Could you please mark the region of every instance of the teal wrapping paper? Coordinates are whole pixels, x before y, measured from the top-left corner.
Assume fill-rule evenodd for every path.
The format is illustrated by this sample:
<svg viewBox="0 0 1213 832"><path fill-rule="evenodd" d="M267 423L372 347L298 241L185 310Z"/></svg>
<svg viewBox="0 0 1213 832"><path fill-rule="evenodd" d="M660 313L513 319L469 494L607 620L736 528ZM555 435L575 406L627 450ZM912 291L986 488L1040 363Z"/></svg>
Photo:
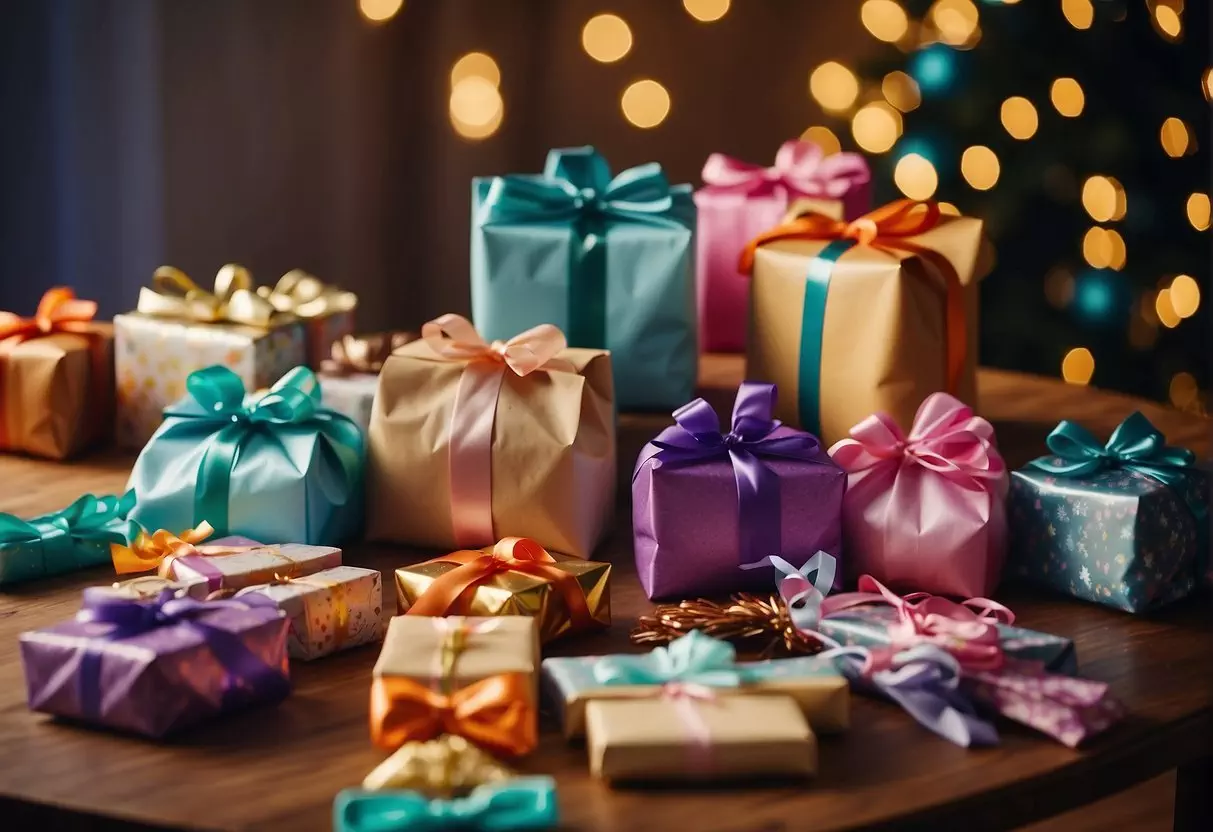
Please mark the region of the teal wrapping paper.
<svg viewBox="0 0 1213 832"><path fill-rule="evenodd" d="M310 370L300 367L287 374L264 395L245 395L239 378L225 367L212 367L192 374L186 384L191 393L165 411L165 420L137 458L128 487L137 495L131 518L149 529L184 530L205 521L213 524L217 537L232 534L263 540L331 546L358 535L362 524L365 441L361 429L348 418L320 406L319 386Z"/></svg>
<svg viewBox="0 0 1213 832"><path fill-rule="evenodd" d="M697 375L697 321L693 263L695 214L690 185L669 185L658 164L641 165L611 178L606 161L591 147L551 150L543 174L477 178L473 182L471 289L475 324L486 338L504 340L541 323L553 323L566 333L571 347L608 348L612 354L617 400L621 409L671 409L691 398Z"/></svg>
<svg viewBox="0 0 1213 832"><path fill-rule="evenodd" d="M124 496L98 496L84 494L65 509L26 520L0 512L0 586L61 574L110 563L110 543L128 545L138 534L141 528L128 518L135 504L135 493L129 490Z"/></svg>

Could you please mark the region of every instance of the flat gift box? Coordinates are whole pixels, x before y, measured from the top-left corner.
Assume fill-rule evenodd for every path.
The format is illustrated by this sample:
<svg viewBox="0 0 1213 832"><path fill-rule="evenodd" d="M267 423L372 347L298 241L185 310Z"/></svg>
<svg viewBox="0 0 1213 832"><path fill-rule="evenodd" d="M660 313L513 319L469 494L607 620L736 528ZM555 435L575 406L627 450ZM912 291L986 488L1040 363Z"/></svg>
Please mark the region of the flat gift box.
<svg viewBox="0 0 1213 832"><path fill-rule="evenodd" d="M788 696L723 696L704 701L692 698L671 699L660 695L647 699L590 701L586 708L587 737L591 774L611 782L692 781L761 777L806 778L817 772L817 740L795 702Z"/></svg>
<svg viewBox="0 0 1213 832"><path fill-rule="evenodd" d="M254 593L272 601L289 618L288 651L291 658L306 661L378 640L382 632L382 596L381 573L377 570L348 566L338 566L306 575L260 586L246 587L235 594L234 598L239 601Z"/></svg>
<svg viewBox="0 0 1213 832"><path fill-rule="evenodd" d="M737 663L733 667L742 677L742 686L734 688L722 687L712 689L717 696L779 695L789 697L795 702L815 732L820 734L837 733L848 729L850 720L849 682L835 669L832 661L806 656L750 663ZM584 735L586 728L585 710L590 701L630 700L651 695L652 686L632 684L603 684L595 679L593 669L600 656L550 657L542 662L542 674L548 701L554 711L566 738L573 739Z"/></svg>
<svg viewBox="0 0 1213 832"><path fill-rule="evenodd" d="M197 597L221 590L240 590L253 586L269 583L281 577L295 578L307 576L341 566L342 550L334 547L293 544L275 544L219 556L197 555L173 559L168 568L163 570L161 577L184 585L185 593Z"/></svg>

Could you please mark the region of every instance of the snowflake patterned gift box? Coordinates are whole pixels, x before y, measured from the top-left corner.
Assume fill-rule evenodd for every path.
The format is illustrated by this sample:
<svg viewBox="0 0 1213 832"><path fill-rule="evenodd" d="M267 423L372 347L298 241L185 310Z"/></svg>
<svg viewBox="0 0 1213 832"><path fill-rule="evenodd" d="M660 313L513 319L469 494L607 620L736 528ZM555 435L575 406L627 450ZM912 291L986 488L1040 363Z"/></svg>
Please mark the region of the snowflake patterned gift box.
<svg viewBox="0 0 1213 832"><path fill-rule="evenodd" d="M270 601L285 613L289 620L288 651L291 659L310 660L342 650L376 641L381 637L382 598L381 573L377 570L348 566L339 566L300 577L282 577L262 586L246 587L233 596L236 600L247 599L254 594Z"/></svg>
<svg viewBox="0 0 1213 832"><path fill-rule="evenodd" d="M1080 426L1064 420L1046 440L1053 455L1039 458L1013 474L1010 504L1011 550L1010 573L1072 596L1134 613L1156 609L1191 594L1204 579L1209 557L1208 518L1210 471L1196 464L1192 452L1166 445L1164 436L1139 412L1122 421L1104 446Z"/></svg>

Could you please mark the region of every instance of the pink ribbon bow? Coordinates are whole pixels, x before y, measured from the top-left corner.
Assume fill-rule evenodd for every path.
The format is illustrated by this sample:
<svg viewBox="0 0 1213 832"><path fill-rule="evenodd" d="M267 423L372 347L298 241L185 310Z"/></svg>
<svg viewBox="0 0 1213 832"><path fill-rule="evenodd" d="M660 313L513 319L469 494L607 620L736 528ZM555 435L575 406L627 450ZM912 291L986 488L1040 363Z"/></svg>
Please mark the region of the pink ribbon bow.
<svg viewBox="0 0 1213 832"><path fill-rule="evenodd" d="M701 173L705 185L712 189L758 196L771 194L778 188L786 189L790 199L798 196L840 199L855 187L869 183L870 173L866 162L861 155L853 153L838 153L826 156L816 144L801 140L788 140L779 148L773 167L764 167L748 163L722 153L710 154Z"/></svg>
<svg viewBox="0 0 1213 832"><path fill-rule="evenodd" d="M993 427L960 401L945 393L934 393L920 405L908 438L886 414L869 416L850 430L850 438L841 440L830 449L830 456L848 472L848 487L843 506L843 520L852 574L870 573L890 585L957 596L988 596L997 583L1005 556L1006 525L1004 500L1009 484L1006 466L996 447Z"/></svg>
<svg viewBox="0 0 1213 832"><path fill-rule="evenodd" d="M466 362L457 390L450 423L449 466L452 525L456 546L463 549L493 544L497 539L493 528L491 467L493 430L499 395L507 370L521 377L540 371L576 372L573 365L557 356L568 345L560 328L544 323L505 341L486 342L467 319L455 314L446 314L422 326L422 338L437 357L449 361Z"/></svg>

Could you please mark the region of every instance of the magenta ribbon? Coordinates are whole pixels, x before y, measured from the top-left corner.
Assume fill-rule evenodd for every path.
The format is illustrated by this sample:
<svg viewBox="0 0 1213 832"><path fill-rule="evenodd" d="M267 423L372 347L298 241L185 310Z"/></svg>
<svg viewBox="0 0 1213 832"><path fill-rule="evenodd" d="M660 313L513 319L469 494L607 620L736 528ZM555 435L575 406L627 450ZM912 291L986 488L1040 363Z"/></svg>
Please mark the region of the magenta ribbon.
<svg viewBox="0 0 1213 832"><path fill-rule="evenodd" d="M779 190L784 190L789 198L810 197L840 199L853 189L870 182L870 172L864 157L855 153L838 153L826 156L816 144L802 140L788 140L779 149L772 167L764 167L748 163L722 153L714 153L709 156L702 171L702 178L708 192L745 194L752 197L769 195Z"/></svg>
<svg viewBox="0 0 1213 832"><path fill-rule="evenodd" d="M772 418L776 399L776 385L744 381L738 392L732 415L732 431L722 435L718 415L704 399L696 399L672 413L676 424L662 431L651 444L656 447L654 470L662 465L685 466L726 458L731 462L736 484L739 512L739 551L742 565L753 564L781 550L781 529L780 490L778 477L763 463L763 459L780 458L822 463L818 440L808 433L798 432L777 436L773 435L782 424Z"/></svg>

